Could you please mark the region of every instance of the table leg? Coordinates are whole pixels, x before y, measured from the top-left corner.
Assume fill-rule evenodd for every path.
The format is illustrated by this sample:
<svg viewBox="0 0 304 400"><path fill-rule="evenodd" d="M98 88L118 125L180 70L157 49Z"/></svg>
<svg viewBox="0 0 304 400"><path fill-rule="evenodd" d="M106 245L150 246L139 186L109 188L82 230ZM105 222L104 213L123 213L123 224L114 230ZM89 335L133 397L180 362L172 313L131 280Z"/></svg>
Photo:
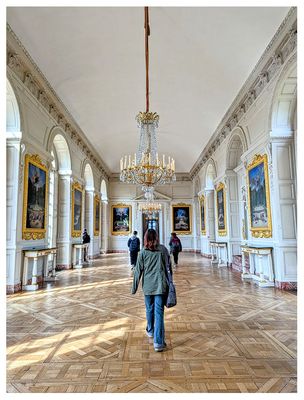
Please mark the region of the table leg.
<svg viewBox="0 0 304 400"><path fill-rule="evenodd" d="M252 279L252 277L251 273L247 273L246 266L245 251L242 251L242 279L244 280L248 279Z"/></svg>
<svg viewBox="0 0 304 400"><path fill-rule="evenodd" d="M56 278L56 264L57 254L55 253L53 254L53 258L52 273L52 277L55 278Z"/></svg>
<svg viewBox="0 0 304 400"><path fill-rule="evenodd" d="M33 257L33 262L32 279L32 283L29 285L25 284L23 289L27 291L33 291L38 290L37 278L38 268L38 257ZM27 280L27 276L25 279Z"/></svg>

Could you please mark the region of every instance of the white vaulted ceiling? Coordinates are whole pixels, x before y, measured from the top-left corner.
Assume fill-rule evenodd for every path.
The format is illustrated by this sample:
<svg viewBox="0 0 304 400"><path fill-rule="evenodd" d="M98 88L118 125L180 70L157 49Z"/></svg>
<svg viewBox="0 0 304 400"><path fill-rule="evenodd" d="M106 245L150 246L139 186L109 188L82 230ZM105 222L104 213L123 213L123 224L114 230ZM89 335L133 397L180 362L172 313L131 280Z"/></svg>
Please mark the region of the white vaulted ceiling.
<svg viewBox="0 0 304 400"><path fill-rule="evenodd" d="M201 152L289 10L285 7L229 7L225 8L200 7L152 7L150 11L150 110L160 114L160 126L158 132L158 151L175 157L177 172L189 172ZM126 153L134 153L138 143L138 130L135 119L137 112L145 110L145 82L143 8L131 7L68 8L64 7L8 7L7 12L7 21L19 38L94 147L112 172L118 172L120 157Z"/></svg>

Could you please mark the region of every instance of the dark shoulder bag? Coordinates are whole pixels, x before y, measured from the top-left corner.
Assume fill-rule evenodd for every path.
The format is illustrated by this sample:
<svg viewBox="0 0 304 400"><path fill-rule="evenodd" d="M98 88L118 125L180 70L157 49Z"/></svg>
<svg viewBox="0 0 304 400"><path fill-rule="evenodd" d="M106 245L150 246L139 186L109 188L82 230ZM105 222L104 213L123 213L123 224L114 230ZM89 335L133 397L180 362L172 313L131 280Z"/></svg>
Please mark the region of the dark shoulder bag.
<svg viewBox="0 0 304 400"><path fill-rule="evenodd" d="M174 307L177 303L176 291L175 286L173 282L172 275L170 271L169 265L166 265L166 277L168 285L168 289L166 302L165 304L167 308L169 308Z"/></svg>

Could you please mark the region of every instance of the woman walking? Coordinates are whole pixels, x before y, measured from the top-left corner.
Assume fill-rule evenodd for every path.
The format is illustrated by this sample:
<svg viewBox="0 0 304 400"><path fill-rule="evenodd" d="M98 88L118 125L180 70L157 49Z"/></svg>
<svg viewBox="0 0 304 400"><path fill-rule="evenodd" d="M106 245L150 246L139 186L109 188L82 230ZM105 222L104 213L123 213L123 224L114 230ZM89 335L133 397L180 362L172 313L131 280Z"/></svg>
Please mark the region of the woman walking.
<svg viewBox="0 0 304 400"><path fill-rule="evenodd" d="M178 256L180 251L181 253L182 249L182 245L180 240L177 236L175 232L172 232L171 234L171 238L169 244L170 248L170 252L173 256L174 262L174 268L177 268L178 264Z"/></svg>
<svg viewBox="0 0 304 400"><path fill-rule="evenodd" d="M165 339L164 316L164 308L168 286L166 275L166 268L170 269L170 257L168 251L165 246L159 244L157 234L154 229L148 229L145 234L144 241L144 248L140 251L134 271L132 294L136 293L141 278L142 276L142 286L145 297L146 317L147 320L146 335L154 339L154 350L158 352L163 351L166 347Z"/></svg>

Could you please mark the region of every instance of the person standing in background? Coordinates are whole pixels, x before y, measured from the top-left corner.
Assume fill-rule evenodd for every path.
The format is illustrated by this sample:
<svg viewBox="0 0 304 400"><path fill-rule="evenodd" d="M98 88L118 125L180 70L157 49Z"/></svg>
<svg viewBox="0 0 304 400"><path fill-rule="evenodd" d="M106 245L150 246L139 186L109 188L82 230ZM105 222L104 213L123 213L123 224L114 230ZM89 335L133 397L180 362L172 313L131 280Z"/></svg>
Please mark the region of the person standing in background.
<svg viewBox="0 0 304 400"><path fill-rule="evenodd" d="M181 253L182 249L182 245L180 240L177 236L175 232L171 233L171 238L169 243L170 249L170 254L172 254L174 259L174 268L176 268L178 264L178 256L180 251Z"/></svg>
<svg viewBox="0 0 304 400"><path fill-rule="evenodd" d="M87 232L87 231L86 227L83 232L82 239L82 243L85 244L89 244L90 242L90 236ZM88 247L87 245L84 249L84 261L88 262L88 250L87 252Z"/></svg>
<svg viewBox="0 0 304 400"><path fill-rule="evenodd" d="M140 250L140 241L138 237L137 236L137 231L134 231L132 236L129 239L127 244L129 249L130 255L130 259L131 269L132 271L135 266L137 261L138 253Z"/></svg>

